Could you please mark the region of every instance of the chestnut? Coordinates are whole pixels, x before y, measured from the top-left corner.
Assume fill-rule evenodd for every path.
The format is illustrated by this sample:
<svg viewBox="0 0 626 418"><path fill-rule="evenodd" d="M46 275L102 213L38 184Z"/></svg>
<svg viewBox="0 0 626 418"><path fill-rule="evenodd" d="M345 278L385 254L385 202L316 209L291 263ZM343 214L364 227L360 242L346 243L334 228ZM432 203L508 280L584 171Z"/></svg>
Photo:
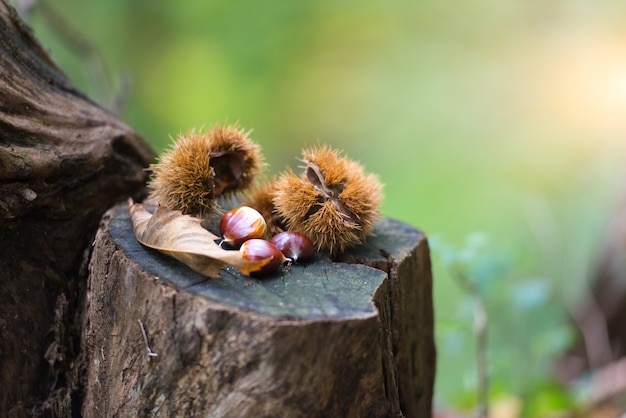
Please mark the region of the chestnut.
<svg viewBox="0 0 626 418"><path fill-rule="evenodd" d="M238 247L246 241L255 238L264 238L267 226L265 220L261 214L254 209L247 206L241 206L225 213L222 217L220 223L220 230L223 237L223 242L233 247Z"/></svg>
<svg viewBox="0 0 626 418"><path fill-rule="evenodd" d="M288 260L279 249L268 241L261 239L249 239L242 244L239 250L244 260L255 261L270 259L270 261L258 270L250 272L253 275L260 275L275 272Z"/></svg>
<svg viewBox="0 0 626 418"><path fill-rule="evenodd" d="M315 253L315 248L312 241L305 235L299 232L293 231L286 231L278 234L273 237L270 242L276 246L286 257L291 259L296 263L299 261L306 262L311 261Z"/></svg>

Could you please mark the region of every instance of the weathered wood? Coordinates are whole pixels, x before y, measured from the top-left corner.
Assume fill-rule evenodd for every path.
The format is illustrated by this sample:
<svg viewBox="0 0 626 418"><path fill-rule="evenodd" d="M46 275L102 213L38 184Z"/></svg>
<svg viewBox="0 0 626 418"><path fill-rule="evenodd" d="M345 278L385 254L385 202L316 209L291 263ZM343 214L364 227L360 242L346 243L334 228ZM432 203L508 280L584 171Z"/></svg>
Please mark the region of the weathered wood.
<svg viewBox="0 0 626 418"><path fill-rule="evenodd" d="M115 116L90 100L72 85L49 57L11 7L0 0L0 255L0 416L47 413L69 414L73 404L80 404L80 397L69 387L76 370L80 325L79 304L81 300L89 245L93 238L103 212L117 200L143 187L145 180L144 168L153 156L150 148L138 135Z"/></svg>
<svg viewBox="0 0 626 418"><path fill-rule="evenodd" d="M428 247L424 235L406 224L386 219L376 226L375 234L366 244L344 255L344 262L331 261L327 255L318 254L312 264L295 266L262 280L245 277L227 267L218 280L210 280L167 257L141 246L133 236L126 205L108 211L97 235L91 261L82 345L86 364L84 416L212 416L216 417L311 416L430 416L435 366L435 352L433 338L432 285Z"/></svg>

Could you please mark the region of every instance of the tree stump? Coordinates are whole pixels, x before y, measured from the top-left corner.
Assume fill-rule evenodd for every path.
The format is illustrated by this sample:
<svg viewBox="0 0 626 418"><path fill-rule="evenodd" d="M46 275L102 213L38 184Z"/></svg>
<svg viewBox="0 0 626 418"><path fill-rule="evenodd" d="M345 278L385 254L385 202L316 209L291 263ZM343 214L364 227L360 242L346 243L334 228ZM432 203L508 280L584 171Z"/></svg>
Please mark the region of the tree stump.
<svg viewBox="0 0 626 418"><path fill-rule="evenodd" d="M80 312L90 246L102 215L113 203L144 187L145 173L143 169L152 158L152 150L138 135L115 116L90 100L74 87L52 61L11 7L0 0L0 255L0 395L0 417L47 414L70 415L72 407L80 406L80 395L73 385L78 374L77 362L80 325Z"/></svg>
<svg viewBox="0 0 626 418"><path fill-rule="evenodd" d="M311 264L296 265L263 279L244 277L235 268L223 268L220 279L212 280L198 274L177 261L138 244L133 234L126 205L115 207L105 215L96 238L90 268L82 347L86 369L83 416L328 417L430 416L435 368L431 271L427 240L421 232L401 222L385 219L376 225L375 236L335 261L319 253Z"/></svg>

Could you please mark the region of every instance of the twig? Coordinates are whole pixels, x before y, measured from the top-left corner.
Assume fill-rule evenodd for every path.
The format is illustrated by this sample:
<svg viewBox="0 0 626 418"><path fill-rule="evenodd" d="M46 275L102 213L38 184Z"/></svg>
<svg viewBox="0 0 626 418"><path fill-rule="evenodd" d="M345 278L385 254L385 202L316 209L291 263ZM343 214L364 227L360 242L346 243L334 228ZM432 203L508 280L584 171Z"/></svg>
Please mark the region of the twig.
<svg viewBox="0 0 626 418"><path fill-rule="evenodd" d="M610 361L613 357L610 338L607 326L608 322L606 316L591 289L587 288L585 292L585 298L583 309L576 308L566 301L565 305L575 325L581 333L582 339L590 369L594 369ZM565 239L554 214L545 198L528 199L525 205L525 218L530 231L539 246L544 257L544 264L548 265L548 261L559 260L557 264L559 270L553 272L557 277L566 274L563 270L564 263L560 262L563 258L563 247Z"/></svg>
<svg viewBox="0 0 626 418"><path fill-rule="evenodd" d="M143 323L138 318L138 322L140 326L141 331L147 350L148 356L150 357L154 357L158 356L158 354L152 351L151 347L150 347L145 329Z"/></svg>
<svg viewBox="0 0 626 418"><path fill-rule="evenodd" d="M603 367L596 370L592 373L592 388L591 399L594 403L599 404L605 402L613 397L626 394L626 358L622 358L622 359L614 361Z"/></svg>
<svg viewBox="0 0 626 418"><path fill-rule="evenodd" d="M590 385L589 393L580 410L580 416L594 416L594 412L599 411L615 409L620 409L620 405L623 405L626 392L626 358L622 358L611 363L596 370L592 371L591 376L586 376L577 380L584 385ZM618 415L623 417L625 415Z"/></svg>
<svg viewBox="0 0 626 418"><path fill-rule="evenodd" d="M484 305L479 297L474 297L474 329L477 345L478 390L478 416L482 418L487 418L489 414L489 406L488 391L489 383L487 353L487 316Z"/></svg>
<svg viewBox="0 0 626 418"><path fill-rule="evenodd" d="M591 289L587 289L585 297L585 304L583 309L576 309L568 304L568 308L573 321L580 331L587 356L587 359L590 369L596 369L612 360L613 356L608 326L608 320Z"/></svg>
<svg viewBox="0 0 626 418"><path fill-rule="evenodd" d="M467 291L471 296L473 300L473 320L474 324L473 328L477 346L476 351L477 373L478 371L477 384L478 387L477 400L478 405L477 412L477 418L487 418L489 415L489 382L487 352L487 329L488 322L486 310L478 289L476 285L461 271L457 270L453 276L456 278L459 285Z"/></svg>

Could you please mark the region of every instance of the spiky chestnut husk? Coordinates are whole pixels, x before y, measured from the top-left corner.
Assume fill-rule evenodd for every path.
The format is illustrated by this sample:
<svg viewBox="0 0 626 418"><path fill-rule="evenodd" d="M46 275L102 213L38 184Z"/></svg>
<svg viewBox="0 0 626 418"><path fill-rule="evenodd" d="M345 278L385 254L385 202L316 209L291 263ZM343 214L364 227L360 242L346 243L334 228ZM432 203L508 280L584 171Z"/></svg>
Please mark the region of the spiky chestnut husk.
<svg viewBox="0 0 626 418"><path fill-rule="evenodd" d="M209 133L213 147L211 158L213 159L212 165L215 170L215 196L228 196L240 192L249 188L258 174L262 171L265 166L259 145L250 140L249 134L237 125L222 126L217 123Z"/></svg>
<svg viewBox="0 0 626 418"><path fill-rule="evenodd" d="M285 227L275 210L273 200L276 187L276 178L272 178L272 179L264 183L256 185L246 192L242 201L242 204L256 209L264 218L266 220L267 228L266 238L270 238L277 234L285 231Z"/></svg>
<svg viewBox="0 0 626 418"><path fill-rule="evenodd" d="M341 155L341 152L325 145L303 150L303 161L306 165L303 177L298 177L291 169L282 174L276 182L273 202L276 212L286 225L287 229L300 232L312 239L318 249L325 249L335 255L363 242L366 236L372 231L374 222L381 218L380 209L382 198L382 185L375 174L366 174L360 164Z"/></svg>
<svg viewBox="0 0 626 418"><path fill-rule="evenodd" d="M237 126L223 126L218 124L208 132L191 130L184 134L179 135L173 146L160 157L158 162L150 167L153 173L149 186L153 189L152 196L162 205L172 210L180 210L185 214L209 217L220 212L219 208L214 199L220 196L227 196L247 188L264 166L259 146L251 141L245 131Z"/></svg>

